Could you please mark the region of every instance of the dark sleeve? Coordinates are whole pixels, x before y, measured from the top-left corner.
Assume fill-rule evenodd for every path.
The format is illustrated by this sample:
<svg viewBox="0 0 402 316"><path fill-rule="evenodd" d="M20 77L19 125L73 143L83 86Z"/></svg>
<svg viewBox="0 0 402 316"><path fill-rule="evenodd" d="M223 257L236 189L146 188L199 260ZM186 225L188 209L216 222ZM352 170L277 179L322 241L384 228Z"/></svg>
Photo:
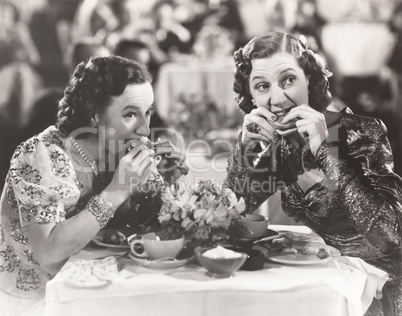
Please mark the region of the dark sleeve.
<svg viewBox="0 0 402 316"><path fill-rule="evenodd" d="M255 210L270 196L277 190L275 181L267 167L260 167L266 165L264 159L255 167L253 166L253 162L261 149L259 145L251 152L247 153L245 149L241 144L241 133L233 153L228 161L227 173L227 177L224 185L228 187L235 192L238 198L243 197L246 204L246 212L251 213Z"/></svg>
<svg viewBox="0 0 402 316"><path fill-rule="evenodd" d="M358 232L371 244L385 254L390 254L396 251L402 251L401 247L402 231L401 227L402 223L402 179L393 172L393 159L385 125L380 120L366 119L359 122L352 128L347 130L346 145L344 154L337 151L339 146L333 146L328 140L322 144L316 154L316 163L325 174L326 179L337 185L339 194L339 199L350 221Z"/></svg>

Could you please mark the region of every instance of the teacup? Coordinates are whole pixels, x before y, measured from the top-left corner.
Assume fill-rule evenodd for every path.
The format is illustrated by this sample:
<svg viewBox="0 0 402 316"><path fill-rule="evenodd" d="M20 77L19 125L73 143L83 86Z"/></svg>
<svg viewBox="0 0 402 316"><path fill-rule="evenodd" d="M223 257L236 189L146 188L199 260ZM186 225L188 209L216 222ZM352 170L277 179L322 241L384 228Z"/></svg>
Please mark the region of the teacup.
<svg viewBox="0 0 402 316"><path fill-rule="evenodd" d="M184 236L178 239L168 240L161 240L159 236L155 232L151 232L143 235L141 239L136 239L131 241L130 245L131 251L135 256L145 258L147 257L154 260L164 258L176 258L184 246ZM137 245L142 245L144 250L141 254L135 249Z"/></svg>
<svg viewBox="0 0 402 316"><path fill-rule="evenodd" d="M269 224L269 218L262 215L256 214L246 214L242 220L238 220L237 223L238 224L247 228L246 232L242 232L241 238L250 238L255 239L260 238L265 235Z"/></svg>

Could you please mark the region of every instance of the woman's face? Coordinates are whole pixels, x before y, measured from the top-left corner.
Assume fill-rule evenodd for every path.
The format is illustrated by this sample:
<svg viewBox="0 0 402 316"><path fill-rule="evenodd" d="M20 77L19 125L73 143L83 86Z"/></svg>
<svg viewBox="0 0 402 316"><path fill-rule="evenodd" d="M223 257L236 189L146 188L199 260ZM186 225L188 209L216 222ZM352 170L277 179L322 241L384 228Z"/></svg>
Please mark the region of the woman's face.
<svg viewBox="0 0 402 316"><path fill-rule="evenodd" d="M143 83L139 84L129 84L120 96L113 97L110 105L103 114L97 114L95 117L99 127L99 141L112 153L117 153L122 150L125 142L132 139L137 139L143 136L148 136L150 132L149 124L151 114L153 110L154 94L150 83ZM104 133L100 132L103 127Z"/></svg>
<svg viewBox="0 0 402 316"><path fill-rule="evenodd" d="M252 70L250 74L249 84L250 92L254 100L257 107L265 107L270 111L280 115L282 111L295 106L295 105L308 104L308 79L304 73L303 69L297 63L295 57L287 53L282 52L274 55L268 58L258 59L251 60Z"/></svg>

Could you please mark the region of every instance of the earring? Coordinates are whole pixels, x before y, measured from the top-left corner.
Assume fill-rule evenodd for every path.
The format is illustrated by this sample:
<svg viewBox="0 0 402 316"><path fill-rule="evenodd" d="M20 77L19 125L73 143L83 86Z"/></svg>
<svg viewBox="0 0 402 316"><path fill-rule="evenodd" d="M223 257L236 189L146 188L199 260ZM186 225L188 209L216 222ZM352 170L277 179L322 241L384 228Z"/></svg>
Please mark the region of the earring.
<svg viewBox="0 0 402 316"><path fill-rule="evenodd" d="M90 127L95 128L97 128L97 124L95 120L92 119L90 123Z"/></svg>
<svg viewBox="0 0 402 316"><path fill-rule="evenodd" d="M256 102L253 98L252 100L252 104L255 106L256 106Z"/></svg>

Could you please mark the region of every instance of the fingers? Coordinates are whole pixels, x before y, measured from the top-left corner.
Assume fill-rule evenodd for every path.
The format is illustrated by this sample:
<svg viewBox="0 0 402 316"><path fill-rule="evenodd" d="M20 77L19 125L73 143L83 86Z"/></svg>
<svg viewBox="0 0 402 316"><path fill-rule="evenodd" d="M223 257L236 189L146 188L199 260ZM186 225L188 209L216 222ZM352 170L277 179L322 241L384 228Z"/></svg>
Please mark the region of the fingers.
<svg viewBox="0 0 402 316"><path fill-rule="evenodd" d="M268 110L268 109L264 107L260 107L258 108L253 110L249 113L251 114L262 117L267 121L275 122L277 120L277 116Z"/></svg>
<svg viewBox="0 0 402 316"><path fill-rule="evenodd" d="M147 159L142 160L138 167L137 174L140 177L146 176L148 178L155 166L155 162L153 158L151 157L145 158Z"/></svg>
<svg viewBox="0 0 402 316"><path fill-rule="evenodd" d="M185 162L180 160L179 158L173 159L169 159L163 158L161 162L157 167L158 170L161 175L164 175L169 172L179 169L181 173L181 175L185 175L189 172L189 168Z"/></svg>
<svg viewBox="0 0 402 316"><path fill-rule="evenodd" d="M176 160L180 162L183 162L186 158L187 157L183 154L179 152L169 152L165 154L166 159L171 159Z"/></svg>
<svg viewBox="0 0 402 316"><path fill-rule="evenodd" d="M175 146L169 141L162 141L154 143L154 148L156 151L163 150L167 152L179 152L179 149Z"/></svg>
<svg viewBox="0 0 402 316"><path fill-rule="evenodd" d="M124 157L124 159L128 162L130 161L136 157L143 151L147 151L149 150L148 147L143 144L137 146L132 148Z"/></svg>
<svg viewBox="0 0 402 316"><path fill-rule="evenodd" d="M309 106L304 104L293 108L290 111L284 118L281 123L284 124L288 123L293 120L294 120L317 117L319 118L323 118L323 114L315 110Z"/></svg>
<svg viewBox="0 0 402 316"><path fill-rule="evenodd" d="M178 160L181 162L186 160L186 156L184 153L180 152L180 150L169 141L164 141L159 143L155 143L154 148L156 154L164 156L169 159L173 159Z"/></svg>
<svg viewBox="0 0 402 316"><path fill-rule="evenodd" d="M243 133L247 138L251 139L266 140L270 141L273 140L274 136L273 134L275 130L264 117L259 116L251 114L247 114L244 119L243 128ZM247 127L250 123L253 123L257 125L258 132L256 133L251 132Z"/></svg>
<svg viewBox="0 0 402 316"><path fill-rule="evenodd" d="M137 169L136 168L140 166L143 161L149 158L153 158L155 153L154 150L150 149L144 145L141 145L133 149L126 155L122 158L126 166L130 167L133 171Z"/></svg>

